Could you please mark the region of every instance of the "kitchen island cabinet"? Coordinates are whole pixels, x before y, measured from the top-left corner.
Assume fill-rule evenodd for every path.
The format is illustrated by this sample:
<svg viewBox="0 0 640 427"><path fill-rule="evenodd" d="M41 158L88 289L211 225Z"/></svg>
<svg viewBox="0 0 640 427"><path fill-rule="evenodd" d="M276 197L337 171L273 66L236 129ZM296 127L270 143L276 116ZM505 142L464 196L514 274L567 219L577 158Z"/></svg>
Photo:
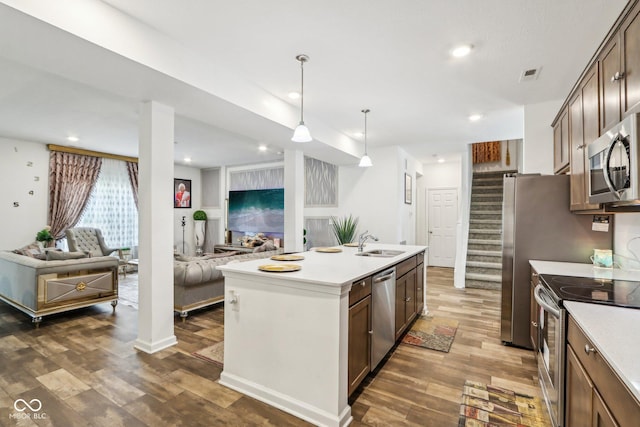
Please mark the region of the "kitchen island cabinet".
<svg viewBox="0 0 640 427"><path fill-rule="evenodd" d="M351 395L357 388L371 370L372 320L371 314L372 304L371 290L372 280L371 276L354 283L349 294L349 326L348 377L349 387L348 394Z"/></svg>
<svg viewBox="0 0 640 427"><path fill-rule="evenodd" d="M318 425L343 426L352 422L351 409L348 404L349 384L349 342L350 294L353 284L424 252L427 248L422 246L367 244L366 250L382 249L399 250L401 254L391 257L356 256L357 248L342 247L341 253L303 252L304 260L290 263L302 267L299 271L280 273L265 272L258 269L259 265L276 263L268 260L256 260L219 266L225 277L225 331L224 366L219 383ZM359 322L365 325L366 309L358 312ZM360 302L366 301L367 295Z"/></svg>

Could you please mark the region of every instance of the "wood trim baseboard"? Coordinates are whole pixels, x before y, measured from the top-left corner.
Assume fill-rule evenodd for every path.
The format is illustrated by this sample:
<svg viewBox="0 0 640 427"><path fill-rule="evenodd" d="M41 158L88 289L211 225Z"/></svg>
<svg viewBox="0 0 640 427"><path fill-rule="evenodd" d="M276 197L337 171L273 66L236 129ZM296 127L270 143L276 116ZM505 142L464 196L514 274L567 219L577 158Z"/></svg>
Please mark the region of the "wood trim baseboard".
<svg viewBox="0 0 640 427"><path fill-rule="evenodd" d="M51 151L67 152L68 153L84 155L126 161L131 162L138 163L138 158L107 153L89 150L81 149L80 148L63 146L52 144L47 144L47 148Z"/></svg>

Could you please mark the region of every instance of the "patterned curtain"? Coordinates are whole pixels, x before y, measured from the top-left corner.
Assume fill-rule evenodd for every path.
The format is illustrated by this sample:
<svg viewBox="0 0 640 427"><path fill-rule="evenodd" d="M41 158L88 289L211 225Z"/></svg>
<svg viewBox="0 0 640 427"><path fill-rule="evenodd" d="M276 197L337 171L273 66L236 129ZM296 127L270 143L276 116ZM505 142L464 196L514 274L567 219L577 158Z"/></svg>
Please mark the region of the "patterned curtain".
<svg viewBox="0 0 640 427"><path fill-rule="evenodd" d="M126 162L127 169L132 188L134 201L137 209L138 207L138 162Z"/></svg>
<svg viewBox="0 0 640 427"><path fill-rule="evenodd" d="M51 227L51 233L56 240L63 238L66 229L75 225L86 205L90 194L98 176L103 159L97 157L54 151L50 154L49 175L49 201L48 223Z"/></svg>

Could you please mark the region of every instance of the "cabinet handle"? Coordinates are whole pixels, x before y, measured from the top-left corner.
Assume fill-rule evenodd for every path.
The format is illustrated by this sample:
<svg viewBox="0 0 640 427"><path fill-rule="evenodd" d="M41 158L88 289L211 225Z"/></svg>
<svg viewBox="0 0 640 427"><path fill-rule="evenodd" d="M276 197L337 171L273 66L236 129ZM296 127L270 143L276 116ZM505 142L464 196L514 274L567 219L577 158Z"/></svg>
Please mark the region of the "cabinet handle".
<svg viewBox="0 0 640 427"><path fill-rule="evenodd" d="M369 330L368 333L371 335L373 335L373 330Z"/></svg>
<svg viewBox="0 0 640 427"><path fill-rule="evenodd" d="M417 291L421 291L423 289L421 288L417 288Z"/></svg>
<svg viewBox="0 0 640 427"><path fill-rule="evenodd" d="M611 78L611 82L613 82L621 80L624 78L624 73L622 72L616 72Z"/></svg>
<svg viewBox="0 0 640 427"><path fill-rule="evenodd" d="M404 300L407 302L411 301L411 297L408 297Z"/></svg>
<svg viewBox="0 0 640 427"><path fill-rule="evenodd" d="M596 349L592 347L589 346L589 344L585 344L584 350L587 355L589 355L591 353L597 353Z"/></svg>
<svg viewBox="0 0 640 427"><path fill-rule="evenodd" d="M359 284L363 287L367 286L366 285L366 282L364 281L363 281Z"/></svg>
<svg viewBox="0 0 640 427"><path fill-rule="evenodd" d="M579 150L583 150L585 148L585 144L580 144L582 145L578 145L576 148Z"/></svg>
<svg viewBox="0 0 640 427"><path fill-rule="evenodd" d="M531 321L532 326L536 328L538 327L538 323L534 321Z"/></svg>

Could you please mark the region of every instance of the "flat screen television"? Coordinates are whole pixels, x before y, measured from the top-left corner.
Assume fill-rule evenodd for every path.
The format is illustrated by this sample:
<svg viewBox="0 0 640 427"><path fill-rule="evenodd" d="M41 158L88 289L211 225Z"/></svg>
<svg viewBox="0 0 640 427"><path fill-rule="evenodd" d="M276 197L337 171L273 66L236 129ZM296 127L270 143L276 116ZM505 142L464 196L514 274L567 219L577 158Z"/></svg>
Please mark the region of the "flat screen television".
<svg viewBox="0 0 640 427"><path fill-rule="evenodd" d="M228 222L227 226L230 231L244 233L249 233L282 234L284 233L284 188L277 189L248 190L236 191L230 191L228 201Z"/></svg>

